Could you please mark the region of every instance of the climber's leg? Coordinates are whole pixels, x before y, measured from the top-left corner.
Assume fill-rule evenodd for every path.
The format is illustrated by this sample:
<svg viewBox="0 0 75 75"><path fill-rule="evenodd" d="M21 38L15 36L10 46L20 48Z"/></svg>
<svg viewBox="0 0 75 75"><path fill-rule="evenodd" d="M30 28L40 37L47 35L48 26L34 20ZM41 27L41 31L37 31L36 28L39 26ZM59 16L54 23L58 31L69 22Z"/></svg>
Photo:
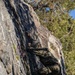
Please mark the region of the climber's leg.
<svg viewBox="0 0 75 75"><path fill-rule="evenodd" d="M47 67L49 66L45 67L44 67L38 70L39 74L40 75L60 75L60 69L59 65L55 65L51 66Z"/></svg>

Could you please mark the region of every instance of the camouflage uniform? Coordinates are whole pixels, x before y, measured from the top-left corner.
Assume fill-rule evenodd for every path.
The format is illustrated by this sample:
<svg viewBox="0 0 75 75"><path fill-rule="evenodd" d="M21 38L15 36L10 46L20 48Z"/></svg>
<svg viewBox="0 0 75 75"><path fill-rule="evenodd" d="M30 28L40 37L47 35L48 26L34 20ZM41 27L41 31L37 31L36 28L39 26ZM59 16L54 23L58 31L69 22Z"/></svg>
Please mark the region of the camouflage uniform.
<svg viewBox="0 0 75 75"><path fill-rule="evenodd" d="M48 74L51 75L49 74L54 75L56 75L54 74L58 75L58 74L60 71L60 66L56 58L54 57L53 56L50 52L42 50L38 51L34 51L37 56L39 56L41 63L46 67L43 67L40 71L41 74L43 75L43 73L46 73L46 75Z"/></svg>
<svg viewBox="0 0 75 75"><path fill-rule="evenodd" d="M56 75L54 74L59 75L60 75L60 65L58 64L58 60L47 50L34 50L33 53L37 56L39 57L41 65L43 65L39 68L38 68L37 72L40 73L37 75ZM28 33L27 34L28 42L28 46L31 48L39 48L39 44L41 46L39 42L39 40L35 32L32 33L34 34ZM37 65L39 65L38 63Z"/></svg>

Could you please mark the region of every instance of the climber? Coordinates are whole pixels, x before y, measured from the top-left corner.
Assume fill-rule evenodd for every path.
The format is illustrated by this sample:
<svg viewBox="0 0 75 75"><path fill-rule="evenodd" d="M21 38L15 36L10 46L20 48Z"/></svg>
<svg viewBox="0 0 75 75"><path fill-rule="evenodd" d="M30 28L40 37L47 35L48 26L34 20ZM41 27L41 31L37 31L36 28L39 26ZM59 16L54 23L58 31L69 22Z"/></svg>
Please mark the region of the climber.
<svg viewBox="0 0 75 75"><path fill-rule="evenodd" d="M60 73L60 66L57 59L51 54L47 48L44 48L47 50L42 49L42 47L41 50L38 50L39 46L40 42L39 41L37 34L33 28L29 29L31 30L26 31L27 38L28 40L27 39L28 46L26 47L30 48L30 51L34 53L35 55L39 57L40 61L42 64L43 65L45 66L40 69L38 69L38 71L39 75L56 75L54 74L58 75L62 75L58 73ZM31 48L33 48L33 52L31 49ZM39 65L38 63L37 65ZM40 46L41 47L41 45Z"/></svg>
<svg viewBox="0 0 75 75"><path fill-rule="evenodd" d="M56 75L54 74L58 75L62 75L60 73L60 66L57 59L49 52L47 48L31 48L27 50L31 50L28 52L34 52L35 55L36 53L36 57L37 55L40 59L40 63L41 61L42 65L45 65L43 66L39 69L38 68L38 73L41 75L48 75L46 74L52 75ZM38 65L39 65L39 64L38 63Z"/></svg>

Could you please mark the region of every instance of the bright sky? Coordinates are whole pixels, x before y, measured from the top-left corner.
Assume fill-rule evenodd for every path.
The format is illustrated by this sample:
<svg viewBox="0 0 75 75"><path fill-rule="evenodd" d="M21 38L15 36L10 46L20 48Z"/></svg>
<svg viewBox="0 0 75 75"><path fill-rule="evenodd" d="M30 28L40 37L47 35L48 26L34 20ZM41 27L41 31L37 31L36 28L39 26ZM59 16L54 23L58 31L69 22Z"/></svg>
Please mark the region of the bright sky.
<svg viewBox="0 0 75 75"><path fill-rule="evenodd" d="M74 20L75 18L75 8L73 11L72 9L69 13L70 17L71 15Z"/></svg>

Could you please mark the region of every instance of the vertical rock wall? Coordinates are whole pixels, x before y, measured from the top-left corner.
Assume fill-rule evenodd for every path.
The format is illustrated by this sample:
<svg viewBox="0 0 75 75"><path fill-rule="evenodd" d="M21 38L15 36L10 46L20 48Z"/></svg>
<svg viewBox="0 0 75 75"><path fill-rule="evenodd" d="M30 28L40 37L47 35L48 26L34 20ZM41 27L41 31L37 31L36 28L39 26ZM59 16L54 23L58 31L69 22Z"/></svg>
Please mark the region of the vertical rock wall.
<svg viewBox="0 0 75 75"><path fill-rule="evenodd" d="M32 7L25 3L21 0L0 0L0 75L35 75L31 72L35 69L34 67L36 66L35 61L32 60L37 59L38 62L39 60L39 59L34 53L33 55L27 52L27 45L28 39L26 35L26 32L31 30L32 28L33 30L37 35L42 48L45 47L49 49L50 50L52 50L56 53L57 51L57 55L55 57L60 60L61 60L60 53L61 48L62 46L58 43L60 43L58 39L53 36L47 29L40 25L39 19L36 14L32 8ZM52 49L51 49L50 44L51 42L56 49L56 52ZM32 37L36 37L35 36L32 31ZM49 40L54 39L51 41ZM39 75L38 73L37 75Z"/></svg>

